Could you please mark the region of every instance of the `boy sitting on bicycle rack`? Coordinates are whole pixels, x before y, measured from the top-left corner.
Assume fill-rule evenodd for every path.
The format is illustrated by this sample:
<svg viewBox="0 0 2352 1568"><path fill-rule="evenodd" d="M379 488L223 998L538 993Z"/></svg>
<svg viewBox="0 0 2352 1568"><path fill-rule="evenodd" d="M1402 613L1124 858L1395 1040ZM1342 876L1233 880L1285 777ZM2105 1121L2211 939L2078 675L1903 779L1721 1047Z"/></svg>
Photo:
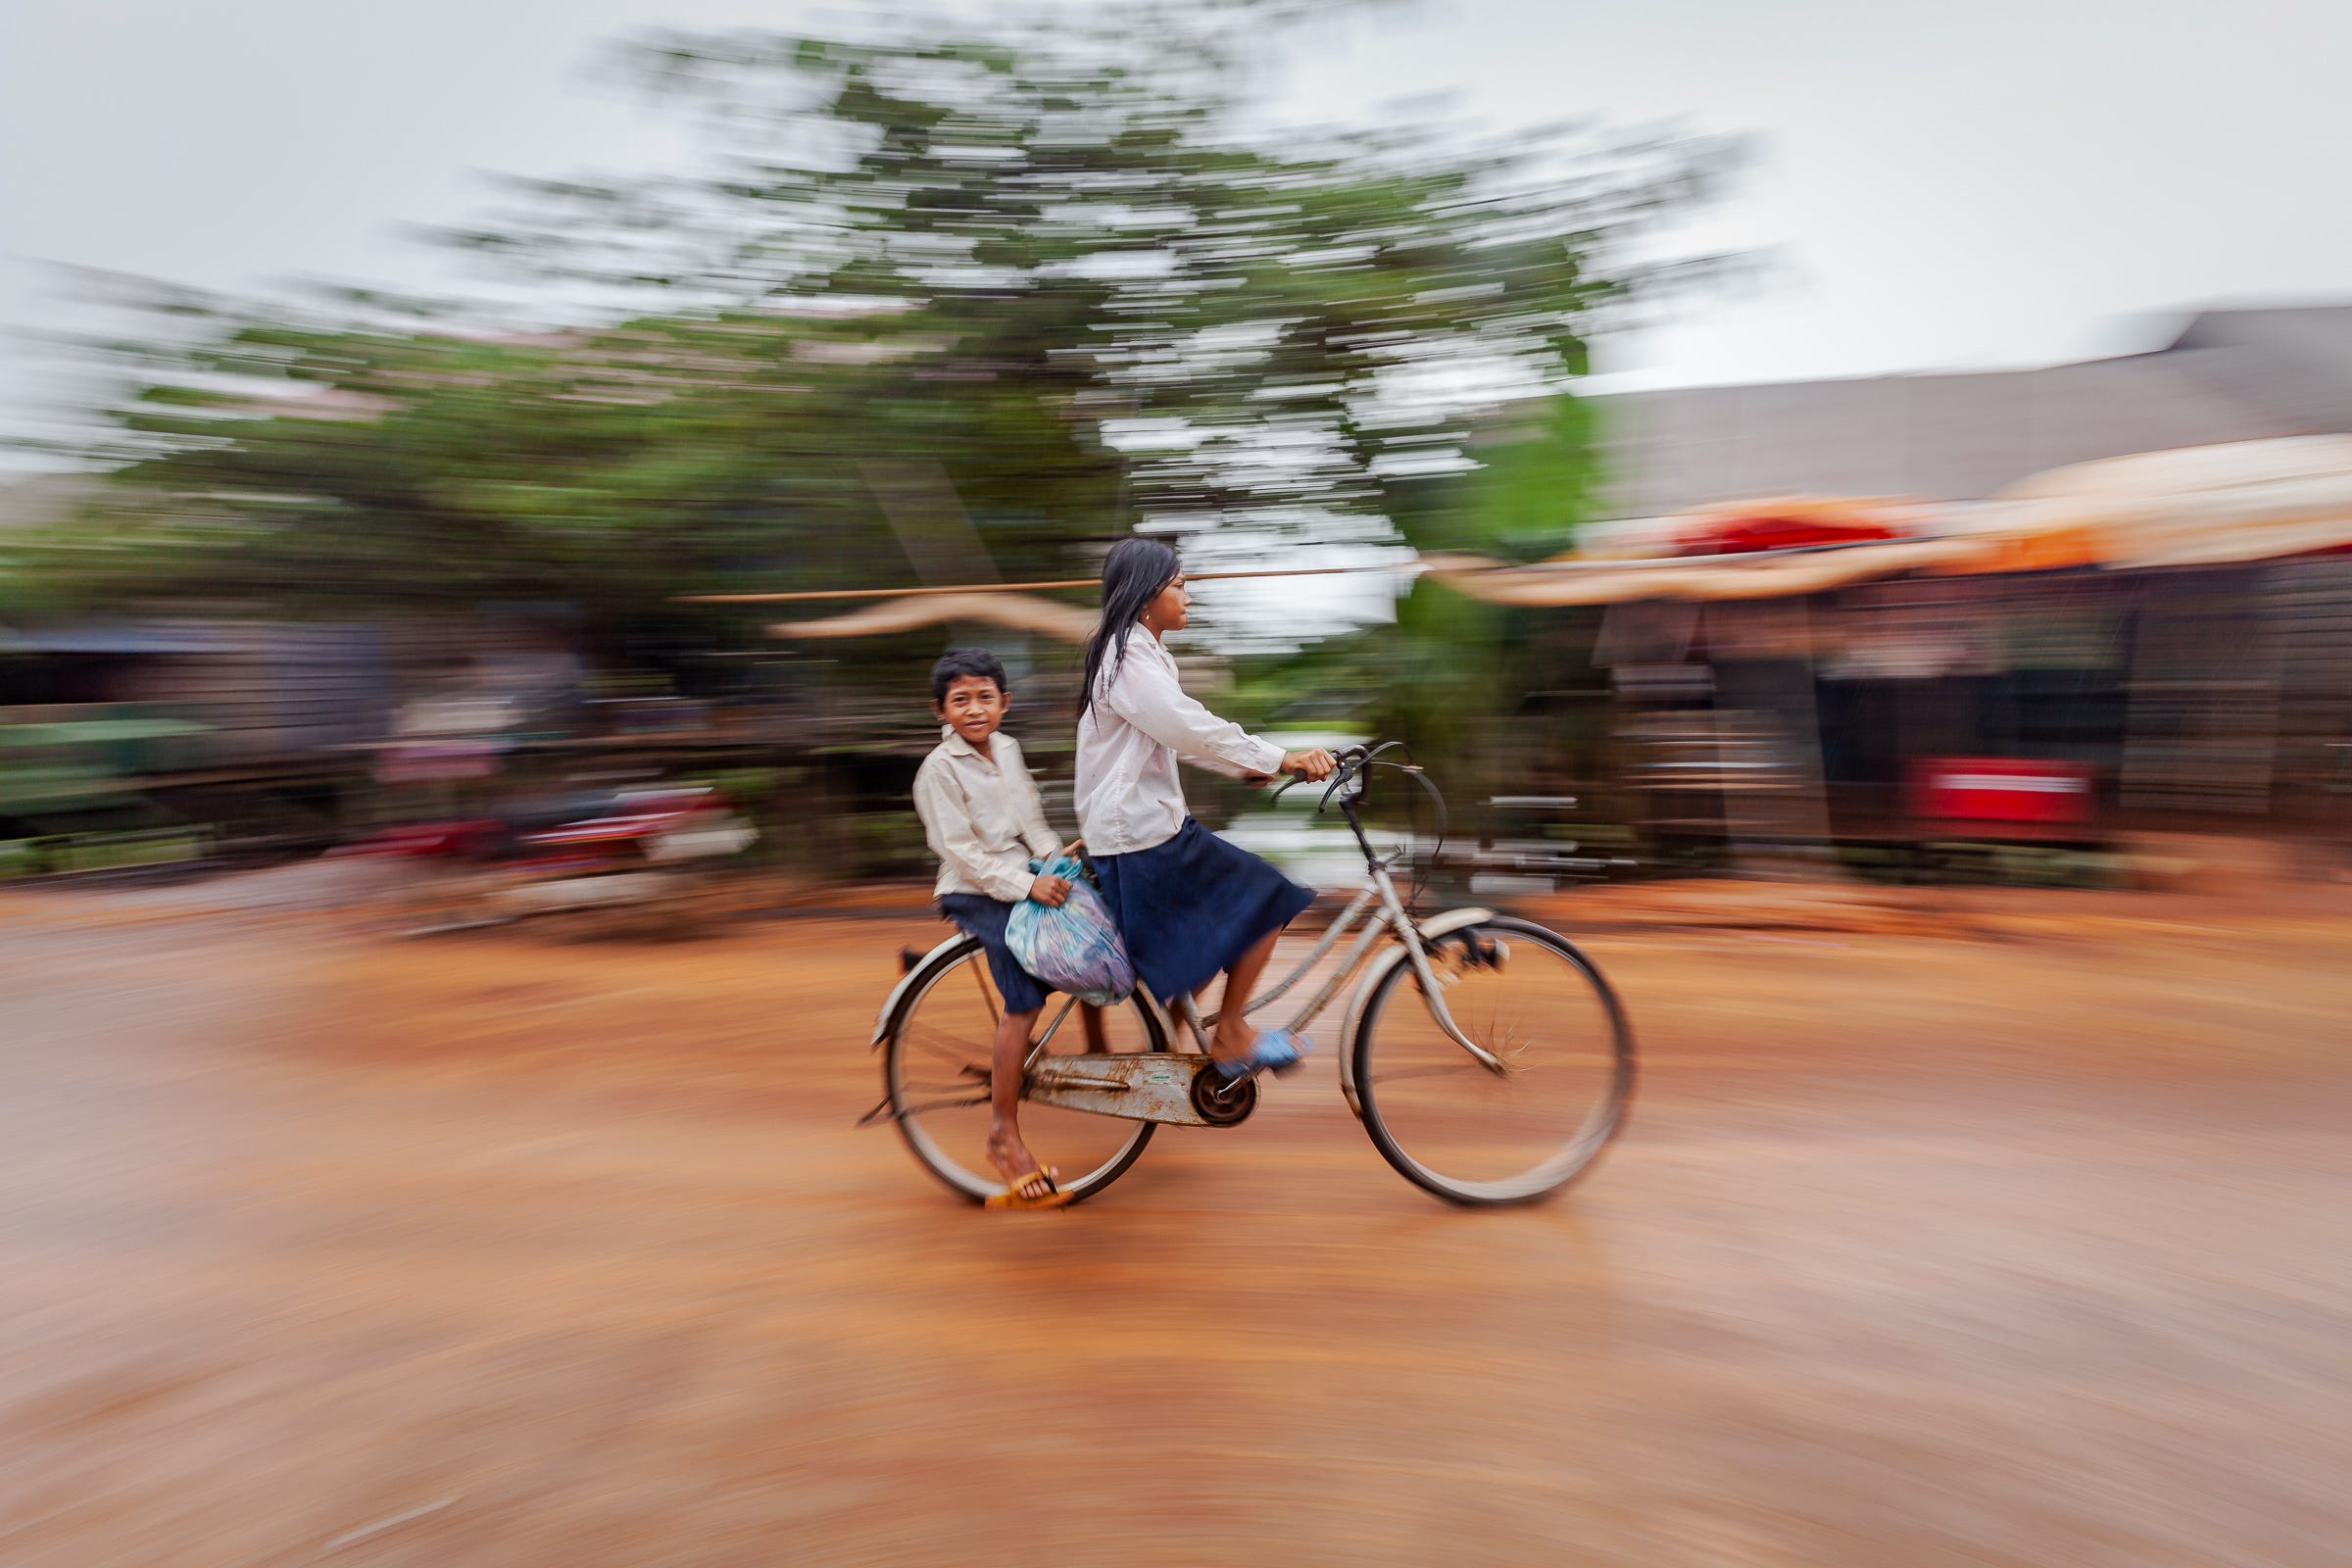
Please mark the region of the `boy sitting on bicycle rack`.
<svg viewBox="0 0 2352 1568"><path fill-rule="evenodd" d="M1043 1007L1049 987L1022 969L1008 951L1005 928L1013 906L1025 899L1057 907L1069 897L1070 884L1057 876L1033 874L1028 868L1032 857L1051 861L1059 849L1016 741L999 731L1009 705L1008 683L1001 661L987 650L961 649L946 654L931 670L932 710L943 725L943 738L918 770L912 794L929 845L942 862L934 897L942 914L981 944L1003 1004L993 1042L989 1157L1008 1188L988 1202L995 1207L1054 1207L1069 1200L1053 1171L1030 1154L1018 1130L1017 1111L1031 1028ZM1101 1012L1089 1004L1080 1010L1090 1052L1106 1050Z"/></svg>

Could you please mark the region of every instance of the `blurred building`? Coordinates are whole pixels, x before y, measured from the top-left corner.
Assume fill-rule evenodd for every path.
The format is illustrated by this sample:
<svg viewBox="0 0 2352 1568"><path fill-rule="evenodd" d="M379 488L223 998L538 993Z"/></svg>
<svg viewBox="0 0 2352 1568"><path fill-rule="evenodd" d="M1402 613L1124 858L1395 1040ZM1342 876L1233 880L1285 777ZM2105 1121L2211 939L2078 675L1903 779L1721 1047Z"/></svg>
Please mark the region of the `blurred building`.
<svg viewBox="0 0 2352 1568"><path fill-rule="evenodd" d="M1608 514L1630 520L1591 531L1592 548L1617 528L1620 558L1653 554L1697 516L1717 539L1680 544L1699 554L1767 548L1721 542L1726 531L1806 525L1805 508L1772 498L1899 498L1965 519L2038 474L2143 454L2175 453L2181 462L2130 466L2140 511L2190 546L2135 553L2109 520L2107 548L1998 568L1904 555L1905 541L1786 550L1777 586L1753 572L1659 574L1627 558L1548 596L1532 573L1519 605L1555 604L1558 640L1589 655L1616 715L1607 743L1587 747L1588 781L1659 841L1697 840L1900 846L1939 839L2092 847L2133 830L2274 831L2352 839L2352 555L2325 531L2346 509L2323 484L2307 515L2321 547L2222 538L2233 508L2201 494L2198 448L2222 448L2208 466L2260 466L2269 450L2232 444L2352 433L2352 306L2202 312L2152 351L2034 369L1665 390L1601 399ZM2163 495L2173 468L2184 487L2176 506ZM2193 543L2210 507L2213 548Z"/></svg>
<svg viewBox="0 0 2352 1568"><path fill-rule="evenodd" d="M2148 352L2033 369L1886 376L1616 394L1601 401L1610 514L1646 518L1746 497L1793 495L1903 496L1949 502L1984 499L2034 473L2104 458L2278 436L2352 432L2352 305L2218 311L2195 314L2165 345Z"/></svg>

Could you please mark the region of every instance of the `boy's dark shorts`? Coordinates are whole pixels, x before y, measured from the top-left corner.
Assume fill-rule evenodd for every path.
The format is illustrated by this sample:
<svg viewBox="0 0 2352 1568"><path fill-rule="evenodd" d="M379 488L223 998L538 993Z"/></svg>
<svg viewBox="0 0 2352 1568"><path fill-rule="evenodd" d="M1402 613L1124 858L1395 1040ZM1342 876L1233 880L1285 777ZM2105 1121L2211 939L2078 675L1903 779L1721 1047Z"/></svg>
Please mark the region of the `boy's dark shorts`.
<svg viewBox="0 0 2352 1568"><path fill-rule="evenodd" d="M982 895L963 893L941 894L936 901L943 916L979 941L985 950L990 971L1007 1012L1019 1013L1039 1010L1045 1004L1049 988L1018 965L1006 944L1006 925L1013 906Z"/></svg>

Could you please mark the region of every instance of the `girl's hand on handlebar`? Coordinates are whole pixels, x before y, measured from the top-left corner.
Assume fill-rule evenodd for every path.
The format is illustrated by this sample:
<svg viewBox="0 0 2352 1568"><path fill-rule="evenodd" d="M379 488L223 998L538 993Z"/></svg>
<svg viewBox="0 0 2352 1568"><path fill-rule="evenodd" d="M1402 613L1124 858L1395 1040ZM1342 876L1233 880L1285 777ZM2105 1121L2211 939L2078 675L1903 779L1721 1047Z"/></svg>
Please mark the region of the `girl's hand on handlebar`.
<svg viewBox="0 0 2352 1568"><path fill-rule="evenodd" d="M1071 884L1066 880L1057 876L1041 874L1033 879L1028 895L1028 899L1050 907L1059 907L1066 902L1071 890Z"/></svg>
<svg viewBox="0 0 2352 1568"><path fill-rule="evenodd" d="M1337 768L1337 761L1328 750L1317 748L1311 750L1287 753L1281 764L1281 771L1291 773L1311 781L1320 781L1329 777Z"/></svg>

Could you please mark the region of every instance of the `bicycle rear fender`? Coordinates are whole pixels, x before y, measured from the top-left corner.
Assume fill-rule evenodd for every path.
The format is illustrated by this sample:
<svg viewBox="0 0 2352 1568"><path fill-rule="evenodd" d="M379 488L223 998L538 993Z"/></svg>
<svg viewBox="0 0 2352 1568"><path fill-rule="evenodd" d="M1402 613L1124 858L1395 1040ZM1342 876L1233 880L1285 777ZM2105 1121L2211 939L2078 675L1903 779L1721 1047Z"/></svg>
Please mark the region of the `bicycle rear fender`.
<svg viewBox="0 0 2352 1568"><path fill-rule="evenodd" d="M1367 967L1351 993L1339 1037L1337 1055L1342 1092L1350 1110L1360 1122L1363 1114L1353 1075L1354 1042L1364 1004L1388 971L1409 959L1403 944L1393 942L1384 947ZM1417 923L1415 928L1425 947L1442 936L1495 918L1494 911L1484 907L1470 906L1445 911Z"/></svg>
<svg viewBox="0 0 2352 1568"><path fill-rule="evenodd" d="M905 995L927 971L951 950L971 940L958 930L941 942L908 970L887 996L880 1009L869 1044L869 1049L878 1049L888 1032L892 1021Z"/></svg>

